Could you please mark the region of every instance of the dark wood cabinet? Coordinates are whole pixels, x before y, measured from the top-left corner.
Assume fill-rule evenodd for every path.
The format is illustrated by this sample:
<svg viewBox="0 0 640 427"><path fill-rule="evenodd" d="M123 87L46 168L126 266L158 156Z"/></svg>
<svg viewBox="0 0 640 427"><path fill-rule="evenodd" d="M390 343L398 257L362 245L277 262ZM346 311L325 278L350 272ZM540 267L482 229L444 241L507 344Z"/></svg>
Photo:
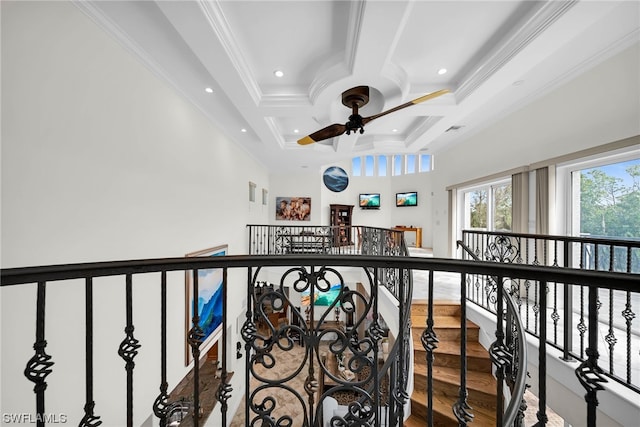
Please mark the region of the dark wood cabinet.
<svg viewBox="0 0 640 427"><path fill-rule="evenodd" d="M351 234L352 232L352 217L353 205L330 204L330 224L334 233L333 242L334 246L352 245L353 243Z"/></svg>

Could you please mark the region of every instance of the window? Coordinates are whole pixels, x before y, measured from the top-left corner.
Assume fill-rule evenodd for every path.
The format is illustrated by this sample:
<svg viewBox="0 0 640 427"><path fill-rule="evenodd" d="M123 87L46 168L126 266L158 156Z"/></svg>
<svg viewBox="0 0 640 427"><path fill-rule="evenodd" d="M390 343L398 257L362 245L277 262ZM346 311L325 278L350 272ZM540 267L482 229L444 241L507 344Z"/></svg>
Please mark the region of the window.
<svg viewBox="0 0 640 427"><path fill-rule="evenodd" d="M268 190L263 188L262 191L262 205L268 205Z"/></svg>
<svg viewBox="0 0 640 427"><path fill-rule="evenodd" d="M393 158L393 176L403 175L402 174L402 170L403 156L401 155L394 155Z"/></svg>
<svg viewBox="0 0 640 427"><path fill-rule="evenodd" d="M631 238L640 238L640 158L576 170L574 170L572 180L574 185L572 197L576 200L574 206L578 207L579 211L576 216L574 226L578 228L579 234L584 235Z"/></svg>
<svg viewBox="0 0 640 427"><path fill-rule="evenodd" d="M378 156L378 176L387 176L387 157L383 155L379 155L381 156Z"/></svg>
<svg viewBox="0 0 640 427"><path fill-rule="evenodd" d="M365 176L374 176L374 157L372 156L366 156L365 159Z"/></svg>
<svg viewBox="0 0 640 427"><path fill-rule="evenodd" d="M508 183L498 184L491 187L492 199L492 219L493 225L492 229L495 231L510 231L512 228L512 185L510 181Z"/></svg>
<svg viewBox="0 0 640 427"><path fill-rule="evenodd" d="M413 174L432 170L432 156L427 154L401 154L392 156L384 155L369 155L352 158L352 176L357 177L363 176L370 177L399 176L405 174Z"/></svg>
<svg viewBox="0 0 640 427"><path fill-rule="evenodd" d="M427 172L432 170L431 165L431 155L425 154L420 154L420 159L419 172Z"/></svg>
<svg viewBox="0 0 640 427"><path fill-rule="evenodd" d="M481 229L487 229L487 190L473 190L464 193L464 207L465 211L464 220L464 228Z"/></svg>
<svg viewBox="0 0 640 427"><path fill-rule="evenodd" d="M249 201L251 202L255 202L256 192L256 184L252 182L249 182Z"/></svg>
<svg viewBox="0 0 640 427"><path fill-rule="evenodd" d="M478 229L492 231L510 231L512 227L512 190L511 179L484 185L475 188L462 191L462 210L461 214L462 218L463 229Z"/></svg>
<svg viewBox="0 0 640 427"><path fill-rule="evenodd" d="M406 169L405 173L407 174L411 174L416 173L416 156L414 155L406 155Z"/></svg>
<svg viewBox="0 0 640 427"><path fill-rule="evenodd" d="M362 161L360 157L354 157L352 160L352 175L355 176L361 176L362 168Z"/></svg>

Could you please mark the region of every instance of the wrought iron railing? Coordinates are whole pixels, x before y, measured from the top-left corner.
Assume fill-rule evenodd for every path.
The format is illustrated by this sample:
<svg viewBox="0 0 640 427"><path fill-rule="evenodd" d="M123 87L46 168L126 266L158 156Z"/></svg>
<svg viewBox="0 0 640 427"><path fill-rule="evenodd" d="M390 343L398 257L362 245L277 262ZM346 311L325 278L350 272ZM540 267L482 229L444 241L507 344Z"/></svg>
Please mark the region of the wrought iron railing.
<svg viewBox="0 0 640 427"><path fill-rule="evenodd" d="M584 361L589 359L588 349L600 348L602 373L640 394L640 373L636 368L640 342L640 327L633 323L640 305L640 240L587 237L575 237L464 230L461 243L476 257L487 261L516 264L541 265L607 272L622 272L630 274L636 281L636 288L625 291L603 288L590 293L588 287L574 284L552 281L546 284L544 299L539 291L542 285L538 281L522 280L512 283L511 291L518 303L518 308L527 332L539 338L547 344L563 352L563 359ZM483 277L470 277L467 285L469 299L484 308L495 313L494 290ZM601 337L596 348L589 342L589 327L597 327ZM473 258L466 252L462 253L464 259Z"/></svg>
<svg viewBox="0 0 640 427"><path fill-rule="evenodd" d="M293 373L281 378L265 377L264 388L289 391L296 405L277 416L273 404L283 405L250 392L245 410L251 419L260 419L271 425L286 425L287 415L304 414L303 426L321 426L319 403L323 407L333 393L329 390L320 394L318 382L321 374L335 382L334 389L353 393L344 416L334 412L330 421L335 425L401 425L408 391L400 386L406 376L407 349L400 343L381 366L377 364L381 323L377 321L376 304L380 310L381 287L375 286L379 269L391 268L407 271L449 272L459 274L462 294L467 287L469 277L481 276L498 277L498 283L527 281L539 283L538 296L543 296L548 283L575 284L587 288L590 305L595 308L598 289L628 292L637 292L637 277L617 272L586 271L479 261L405 257L337 255L288 255L283 256L239 256L178 258L3 269L1 286L23 286L22 296L34 288L35 329L23 324L12 325L12 334L35 335L34 356L26 364L25 375L35 386L35 411L39 414L58 410L44 406L48 377L54 371L60 378L75 377L78 373L56 370L57 354L47 355L47 331L45 327L47 291L64 285L84 288L86 297L86 350L73 361L79 364L86 360L86 400L84 407L68 413L68 421L87 426L103 421L108 425L119 424L123 413L127 425L133 425L134 412L155 413L164 425L171 403L167 394L167 289L182 285L167 279L167 274L174 271L191 271L193 295L198 295L198 270L221 269L223 273L223 302L240 288L252 295L259 282L267 281L274 284L273 291L261 295L248 309L242 332L245 343L244 354L248 369L261 364L267 371L278 352L292 348L292 331L301 334L304 345L305 369L293 371L303 376L304 386L298 390L289 381L297 376ZM361 269L371 288L368 293L342 287L338 295L339 305L331 305L310 317L308 327L302 311L295 311L292 319L299 325L285 324L276 326L263 308L268 301L276 309L287 299L280 286L288 284L296 292L317 292L333 282L327 275L340 276L346 267ZM93 280L102 277L113 277L106 286L117 286L120 281L126 295L124 319L109 319L110 323L121 321L124 325L124 340L110 355L93 351L93 288L104 284ZM116 413L100 413L101 401L93 401L94 358L116 357L118 353L125 363L126 388L109 392L110 403L121 391L122 409ZM589 426L596 426L597 394L604 379L599 364L597 322L589 322L587 357L578 370L578 376L587 391L586 409L572 408L573 412L583 410L588 414ZM157 330L143 336L135 335L134 314L139 308L133 304L132 292L144 277L145 292L149 290L148 273L159 273L156 290L161 295L160 321ZM235 356L235 349L227 349L227 325L231 324L225 309L222 314L222 360L221 383L216 396L220 404L216 408L225 426L231 415L227 404L233 392L229 384L228 360ZM344 314L351 313L354 305L372 309L370 323L362 335L349 328L322 329L314 320L327 321L336 307ZM354 383L343 381L322 362L323 344L328 344L327 356L349 349L348 365L354 373L372 371ZM159 340L161 372L157 384L135 383L134 379L150 374L147 366L134 363L138 352L146 347L156 348ZM134 388L155 389L159 383L160 391L152 408L133 406ZM189 336L190 352L197 360L200 350L199 318L194 316ZM193 413L199 413L202 394L197 382L199 366L194 365ZM466 370L460 370L461 390L457 406L473 414L465 400ZM246 283L234 283L227 274L239 270L247 272ZM395 342L408 343L408 331L399 325ZM397 287L402 295L409 295L403 274L399 272ZM397 309L398 318L407 318L407 301L401 300ZM25 304L24 299L11 301L12 293L3 293L3 304ZM389 378L386 401L379 395L384 393L387 374ZM361 319L364 312L357 309L354 325ZM462 313L466 310L467 298L461 298ZM435 321L429 315L425 329ZM460 417L460 425L466 425L467 417ZM193 417L193 425L199 425L199 417ZM466 331L466 323L463 319L460 330ZM21 370L19 365L2 369ZM259 320L264 322L267 332L258 324ZM541 405L538 412L544 414L545 408ZM83 283L69 282L80 278ZM542 376L546 369L540 365Z"/></svg>
<svg viewBox="0 0 640 427"><path fill-rule="evenodd" d="M486 276L487 284L495 294L495 314L501 313L496 322L496 340L491 345L489 350L492 362L496 367L496 372L498 396L504 395L505 384L509 389L509 402L506 410L502 410L503 401L497 400L497 425L510 425L519 426L523 425L524 414L527 404L523 397L527 386L526 381L527 359L526 332L519 315L518 304L511 292L512 286L505 290L505 286L510 284L511 280L493 276ZM474 261L481 261L463 242L457 243ZM541 404L540 408L546 408L546 400L543 391L540 396ZM540 380L542 384L546 384L546 369L541 369L542 374ZM539 358L546 359L546 350L541 348ZM462 298L466 299L466 286L462 286ZM540 416L545 417L545 412L539 412ZM541 390L545 390L544 385Z"/></svg>
<svg viewBox="0 0 640 427"><path fill-rule="evenodd" d="M395 256L408 256L408 252L402 231L366 226L349 226L349 231L345 232L345 226L283 226L261 225L248 225L249 243L249 255L309 254L344 254ZM388 289L398 300L402 299L395 287L398 282L398 271L394 269L380 269L377 276L380 283ZM345 244L340 237L341 233L352 238ZM411 279L409 272L404 272L406 281Z"/></svg>

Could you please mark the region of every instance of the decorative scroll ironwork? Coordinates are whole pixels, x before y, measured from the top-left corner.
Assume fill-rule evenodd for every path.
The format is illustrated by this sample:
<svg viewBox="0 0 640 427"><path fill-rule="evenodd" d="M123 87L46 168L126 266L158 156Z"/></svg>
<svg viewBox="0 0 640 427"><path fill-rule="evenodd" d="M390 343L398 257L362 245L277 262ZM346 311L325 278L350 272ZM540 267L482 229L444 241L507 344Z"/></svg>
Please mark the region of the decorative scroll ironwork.
<svg viewBox="0 0 640 427"><path fill-rule="evenodd" d="M608 382L604 376L602 369L598 366L597 361L599 357L598 351L588 347L586 351L587 359L582 362L576 370L575 372L578 379L587 392L585 396L585 400L589 407L589 412L593 412L593 423L588 425L595 425L595 407L598 405L597 392L605 388L600 384Z"/></svg>
<svg viewBox="0 0 640 427"><path fill-rule="evenodd" d="M247 421L249 425L289 426L294 422L290 415L294 413L301 414L302 426L312 426L319 417L326 400L332 398L344 403L345 413L324 421L336 426L366 425L379 425L377 407L389 407L392 401L406 403L409 397L403 387L390 387L390 381L381 379L378 361L379 342L388 332L379 319L376 306L377 290L375 279L368 270L364 270L369 282L370 295L348 287L340 273L335 269L323 267L319 269L296 267L285 271L275 285L258 281L261 269L254 274L250 284L251 302L241 334L247 348L249 376L258 382L250 386ZM328 291L336 284L340 285L337 298L326 306L316 305L317 294ZM293 337L301 334L305 352L301 360L288 355L298 342ZM292 303L293 294L299 294L309 304L306 317ZM276 313L291 307L291 322L276 322ZM307 369L303 386L304 390L297 390L289 384ZM333 360L354 376L349 379L344 378L331 367ZM288 415L284 411L284 403L273 396L275 388L287 396L286 408ZM357 311L357 317L348 328L341 320L333 320L336 315L341 319L356 316L356 306L362 307ZM331 381L334 386L329 389L323 387L325 380ZM365 335L360 337L357 332L364 327ZM376 392L381 386L385 397Z"/></svg>
<svg viewBox="0 0 640 427"><path fill-rule="evenodd" d="M45 282L38 282L37 288L36 311L36 340L33 347L35 351L34 355L27 364L24 373L28 380L34 382L34 392L36 395L36 410L38 415L43 416L45 409L44 398L44 394L47 387L46 378L52 371L53 362L51 361L52 357L45 352L45 348L47 344L45 337L45 316L46 286ZM44 422L38 420L38 427L43 426Z"/></svg>
<svg viewBox="0 0 640 427"><path fill-rule="evenodd" d="M160 314L161 336L161 377L160 392L154 401L153 408L154 415L159 419L160 427L166 427L168 414L170 409L168 399L167 366L167 329L166 325L167 319L167 273L163 271L161 274L161 305Z"/></svg>
<svg viewBox="0 0 640 427"><path fill-rule="evenodd" d="M503 235L496 236L488 242L485 252L485 259L488 261L512 263L517 262L521 260L520 251L520 242L519 238L513 238ZM518 244L514 245L512 240L516 240Z"/></svg>
<svg viewBox="0 0 640 427"><path fill-rule="evenodd" d="M631 384L631 325L633 320L636 316L631 307L631 292L626 292L626 301L625 308L621 314L625 320L626 326L626 352L627 356L626 371L626 381Z"/></svg>
<svg viewBox="0 0 640 427"><path fill-rule="evenodd" d="M125 361L125 369L127 373L127 426L130 427L133 425L133 370L135 366L134 359L138 353L138 350L141 346L138 340L134 338L133 312L132 297L132 274L126 274L125 296L126 316L126 324L124 331L126 335L119 347L118 352L119 356Z"/></svg>
<svg viewBox="0 0 640 427"><path fill-rule="evenodd" d="M429 391L427 394L427 419L428 425L433 425L433 363L435 359L434 351L437 349L439 341L434 330L433 298L434 288L434 276L433 271L429 271L428 292L428 310L426 324L426 328L421 335L421 342L423 347L426 351L427 373L427 390Z"/></svg>

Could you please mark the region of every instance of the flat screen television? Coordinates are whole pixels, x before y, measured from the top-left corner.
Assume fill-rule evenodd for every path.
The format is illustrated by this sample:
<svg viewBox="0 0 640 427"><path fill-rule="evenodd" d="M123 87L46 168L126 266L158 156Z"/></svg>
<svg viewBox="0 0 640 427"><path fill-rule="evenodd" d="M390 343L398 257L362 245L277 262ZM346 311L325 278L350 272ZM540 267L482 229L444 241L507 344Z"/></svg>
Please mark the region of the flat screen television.
<svg viewBox="0 0 640 427"><path fill-rule="evenodd" d="M417 206L418 202L418 193L414 191L411 192L396 193L396 206L398 207L413 206Z"/></svg>
<svg viewBox="0 0 640 427"><path fill-rule="evenodd" d="M359 195L359 206L363 209L380 209L380 193L363 193Z"/></svg>

